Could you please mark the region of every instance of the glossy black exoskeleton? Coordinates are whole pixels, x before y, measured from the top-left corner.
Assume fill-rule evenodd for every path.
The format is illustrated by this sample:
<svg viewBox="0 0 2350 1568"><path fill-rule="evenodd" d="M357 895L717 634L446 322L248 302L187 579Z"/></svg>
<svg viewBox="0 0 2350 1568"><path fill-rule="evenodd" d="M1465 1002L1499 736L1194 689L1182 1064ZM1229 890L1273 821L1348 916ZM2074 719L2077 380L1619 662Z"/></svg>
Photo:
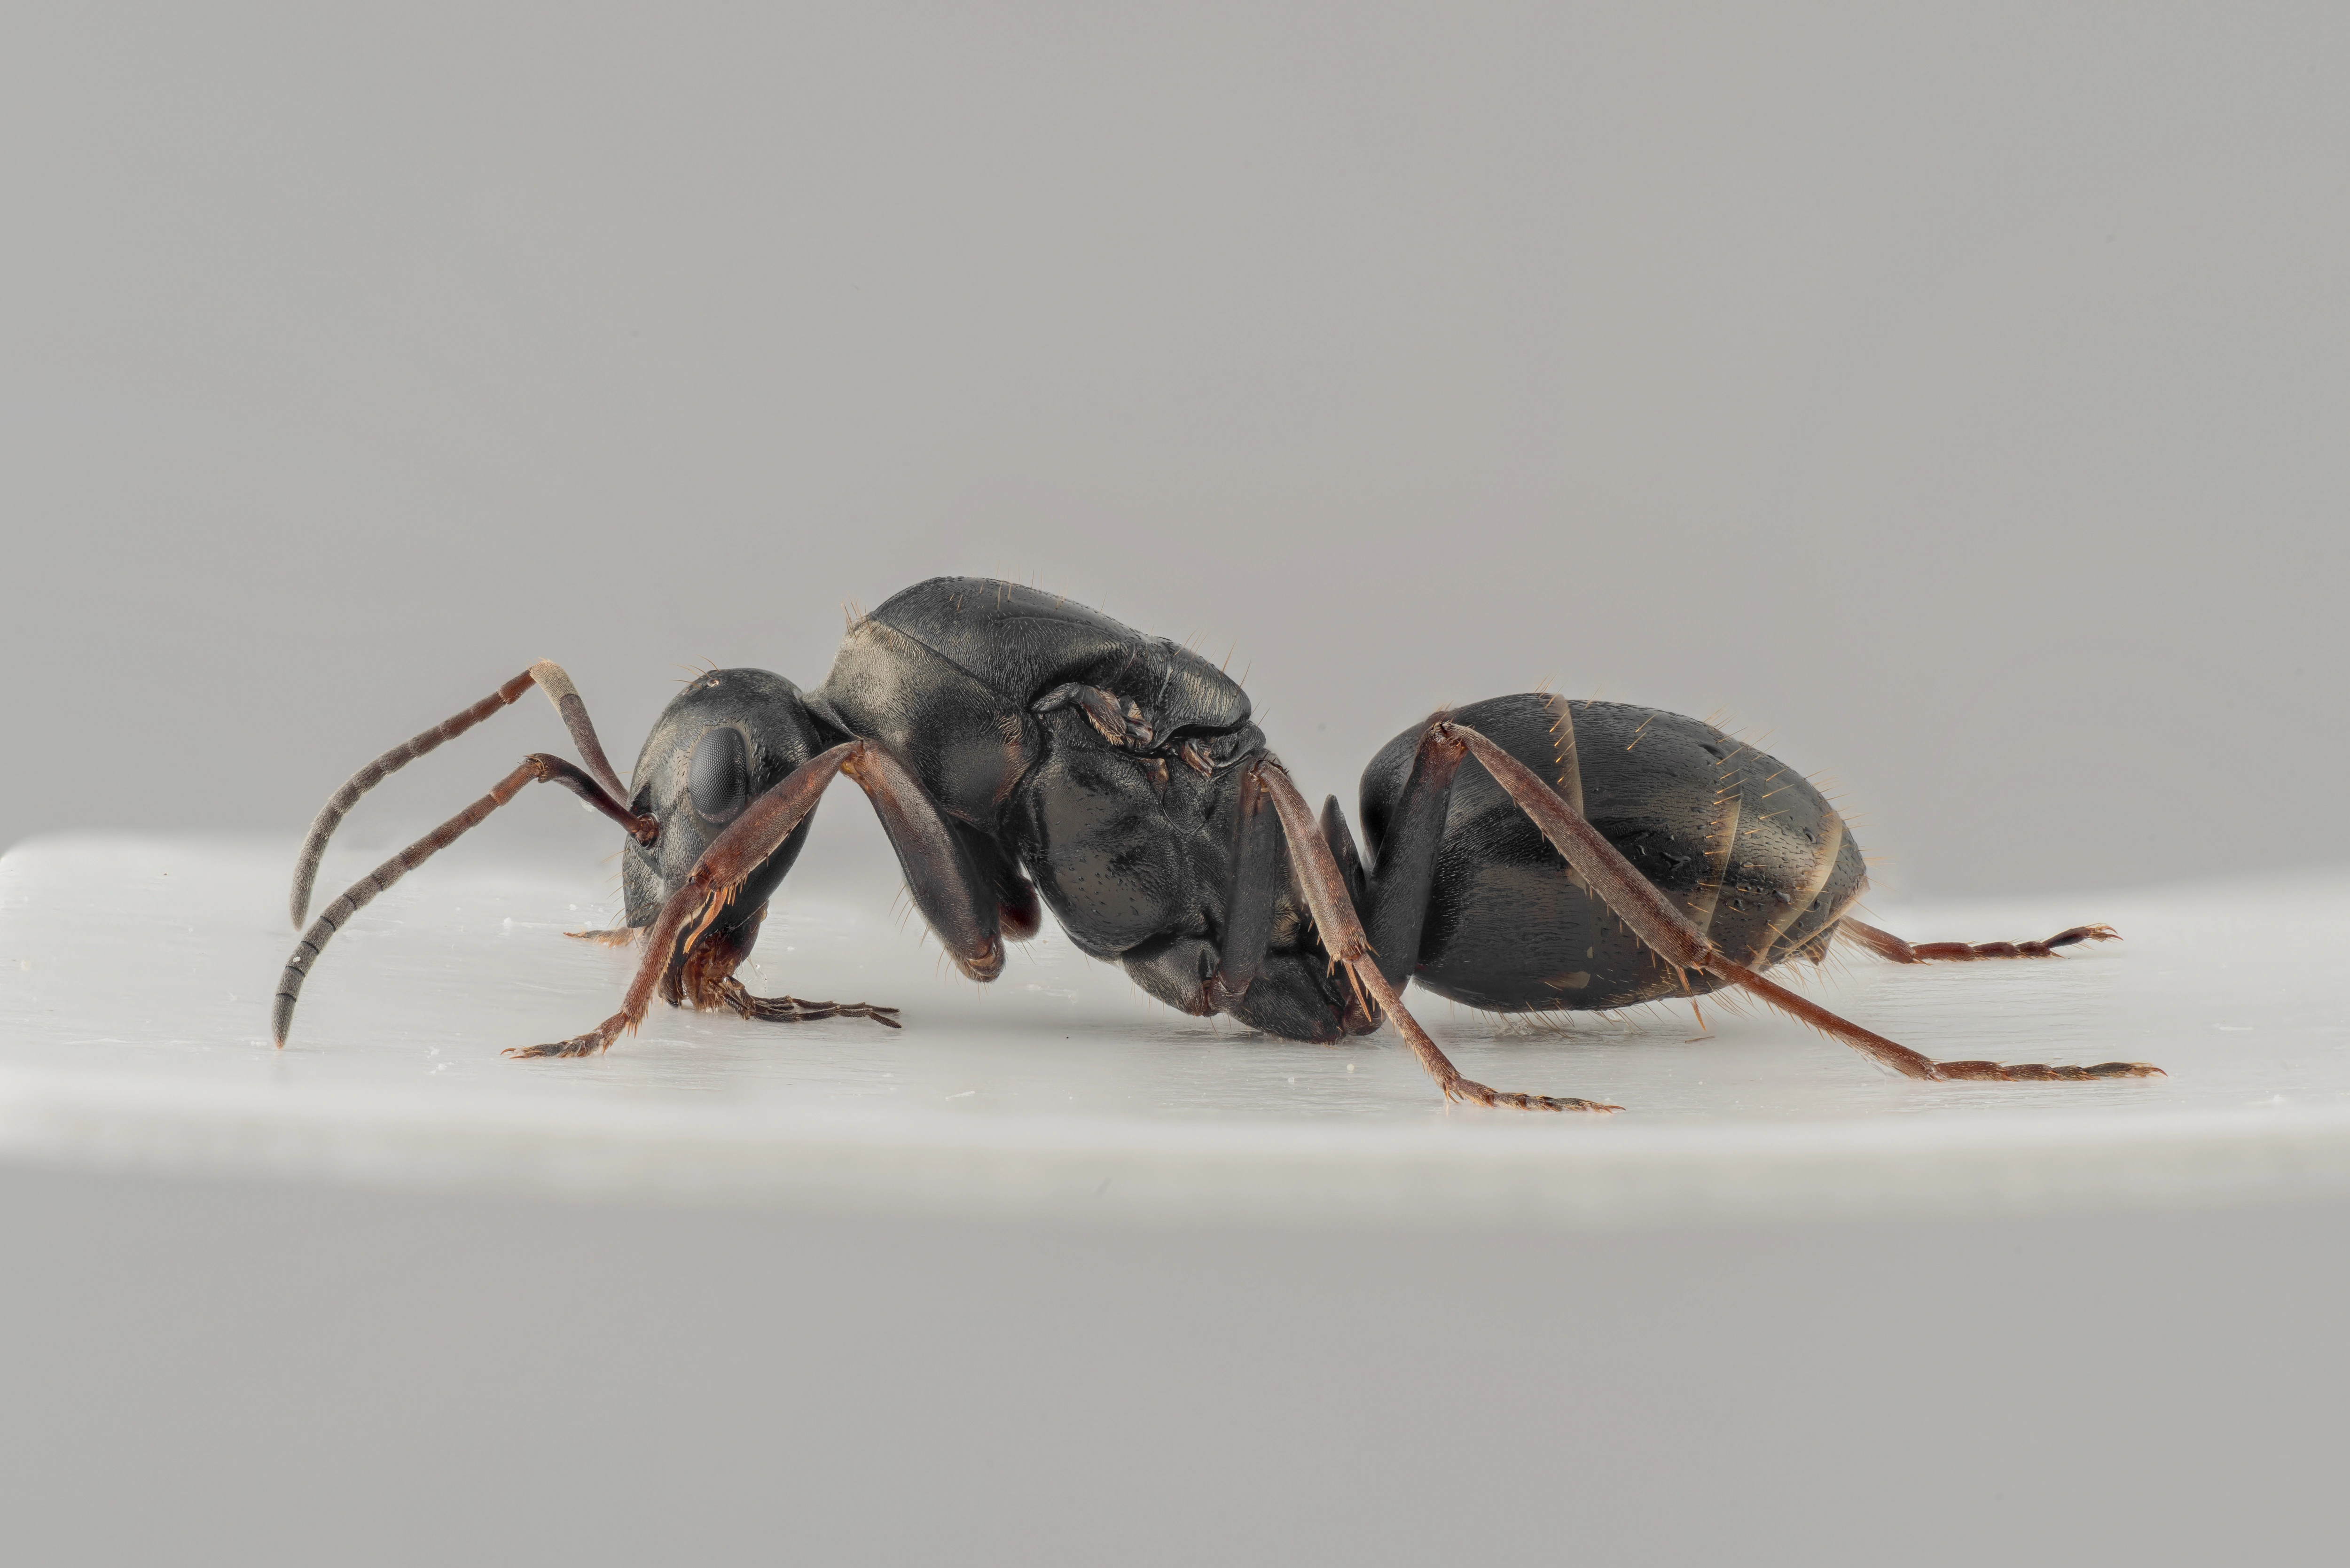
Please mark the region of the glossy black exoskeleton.
<svg viewBox="0 0 2350 1568"><path fill-rule="evenodd" d="M1821 958L1866 882L1860 851L1831 804L1794 769L1699 721L1644 707L1527 693L1463 706L1451 719L1479 731L1537 774L1731 957L1759 971L1798 955ZM1453 783L1430 895L1412 903L1426 915L1414 945L1418 984L1471 1007L1506 1012L1611 1010L1677 995L1701 995L1729 982L1709 971L1679 976L1576 878L1564 874L1557 853L1485 768L1471 762ZM1399 734L1373 759L1362 780L1361 819L1370 845L1383 846L1403 795L1420 732Z"/></svg>
<svg viewBox="0 0 2350 1568"><path fill-rule="evenodd" d="M1316 825L1255 723L1241 687L1191 650L1039 590L985 579L938 578L908 589L854 622L824 684L806 691L764 670L714 670L692 680L662 714L622 791L567 677L546 663L361 771L320 813L296 874L296 926L328 834L372 783L538 685L557 703L588 765L536 754L473 806L323 910L286 967L275 1022L281 1044L305 974L329 936L365 901L536 779L563 784L626 826L626 921L647 947L621 1012L588 1034L514 1055L599 1053L641 1019L652 997L778 1020L858 1014L895 1025L891 1009L750 996L734 975L835 773L851 776L874 804L919 908L956 964L982 981L1001 971L1004 944L1038 929L1040 898L1076 948L1122 967L1149 993L1191 1014L1222 1013L1281 1037L1328 1041L1394 1021L1449 1096L1535 1108L1605 1108L1586 1101L1500 1093L1461 1077L1399 1001L1409 981L1471 1006L1504 1011L1610 1009L1735 984L1916 1077L2142 1076L2143 1064L2071 1068L1933 1062L1827 1013L1760 973L1798 953L1816 959L1841 932L1893 959L2034 956L2110 931L2081 927L2040 943L1914 948L1849 917L1865 880L1857 850L1829 803L1782 764L1697 722L1645 709L1527 694L1475 704L1408 730L1378 753L1362 781L1366 858L1332 799Z"/></svg>

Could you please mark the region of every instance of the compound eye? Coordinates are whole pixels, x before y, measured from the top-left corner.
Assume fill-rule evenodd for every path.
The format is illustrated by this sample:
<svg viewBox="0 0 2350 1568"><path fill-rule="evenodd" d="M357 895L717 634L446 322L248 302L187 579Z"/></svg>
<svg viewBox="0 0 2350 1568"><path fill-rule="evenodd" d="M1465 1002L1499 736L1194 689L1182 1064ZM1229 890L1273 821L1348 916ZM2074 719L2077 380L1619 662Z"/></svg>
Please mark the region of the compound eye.
<svg viewBox="0 0 2350 1568"><path fill-rule="evenodd" d="M749 802L749 773L747 747L741 732L729 726L710 729L696 744L689 767L689 793L696 813L708 821L723 824L733 819Z"/></svg>

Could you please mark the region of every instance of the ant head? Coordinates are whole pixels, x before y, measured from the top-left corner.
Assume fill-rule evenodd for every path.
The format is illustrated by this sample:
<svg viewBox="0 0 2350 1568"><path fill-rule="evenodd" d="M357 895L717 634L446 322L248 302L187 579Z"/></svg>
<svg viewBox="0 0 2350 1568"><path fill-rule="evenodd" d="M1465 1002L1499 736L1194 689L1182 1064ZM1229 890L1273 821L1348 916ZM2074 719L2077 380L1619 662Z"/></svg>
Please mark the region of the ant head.
<svg viewBox="0 0 2350 1568"><path fill-rule="evenodd" d="M705 849L752 802L827 744L795 684L769 671L748 669L712 670L692 679L663 711L639 753L631 782L631 810L654 815L661 829L653 846L629 845L622 860L629 923L650 924L666 896L682 885ZM733 909L743 919L753 917L795 858L808 828L805 822L739 892Z"/></svg>

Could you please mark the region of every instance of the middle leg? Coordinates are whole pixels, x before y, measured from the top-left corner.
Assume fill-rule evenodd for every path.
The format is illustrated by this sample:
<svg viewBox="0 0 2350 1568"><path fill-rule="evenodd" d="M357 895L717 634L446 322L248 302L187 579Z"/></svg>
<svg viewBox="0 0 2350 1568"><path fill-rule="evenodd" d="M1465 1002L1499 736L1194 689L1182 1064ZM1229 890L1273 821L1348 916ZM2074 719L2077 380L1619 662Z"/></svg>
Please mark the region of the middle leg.
<svg viewBox="0 0 2350 1568"><path fill-rule="evenodd" d="M1897 936L1846 916L1840 921L1840 929L1876 955L1893 962L1908 964L1933 961L1970 961L1995 959L2057 957L2059 949L2085 941L2121 940L2109 925L2076 926L2043 940L1972 944L1951 942L1912 944Z"/></svg>
<svg viewBox="0 0 2350 1568"><path fill-rule="evenodd" d="M1280 764L1268 759L1254 764L1254 771L1277 815L1291 854L1293 868L1333 966L1343 965L1367 1017L1371 1007L1396 1025L1447 1099L1463 1099L1481 1106L1539 1110L1612 1112L1622 1107L1586 1099L1499 1091L1464 1077L1405 1008L1395 986L1385 975L1353 907L1347 879L1311 809Z"/></svg>

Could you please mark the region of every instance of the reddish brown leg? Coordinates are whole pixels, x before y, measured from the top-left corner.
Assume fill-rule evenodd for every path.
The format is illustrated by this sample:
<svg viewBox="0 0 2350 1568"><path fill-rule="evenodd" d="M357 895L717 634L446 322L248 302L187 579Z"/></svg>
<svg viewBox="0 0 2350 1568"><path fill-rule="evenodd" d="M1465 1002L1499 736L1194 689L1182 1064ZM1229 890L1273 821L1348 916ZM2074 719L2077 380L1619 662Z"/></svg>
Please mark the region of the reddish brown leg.
<svg viewBox="0 0 2350 1568"><path fill-rule="evenodd" d="M696 943L741 885L803 822L836 774L847 774L865 789L898 851L916 901L951 957L972 980L991 980L1001 969L1003 956L992 893L969 873L941 815L909 773L879 746L859 740L837 746L803 764L743 812L705 850L682 887L666 900L644 943L643 955L618 1012L590 1032L562 1042L505 1051L508 1057L582 1056L606 1052L621 1033L637 1029L672 963L692 964ZM895 1011L847 1003L870 1016ZM722 982L719 996L732 1004Z"/></svg>
<svg viewBox="0 0 2350 1568"><path fill-rule="evenodd" d="M1878 956L1893 962L1908 964L1932 961L1969 961L1995 959L2061 957L2055 950L2090 940L2120 940L2117 932L2106 925L2076 926L2043 940L1972 944L1951 942L1912 944L1897 936L1846 916L1840 923L1840 929Z"/></svg>
<svg viewBox="0 0 2350 1568"><path fill-rule="evenodd" d="M896 1008L871 1004L809 1001L788 996L764 998L751 994L739 980L729 974L709 987L708 1001L732 1009L745 1019L789 1023L808 1022L837 1017L868 1019L890 1028L899 1028ZM632 946L644 932L636 927L566 932L567 938L616 947Z"/></svg>
<svg viewBox="0 0 2350 1568"><path fill-rule="evenodd" d="M1394 1023L1447 1099L1461 1099L1482 1106L1539 1110L1614 1112L1621 1107L1590 1100L1496 1091L1462 1076L1408 1011L1377 965L1349 898L1344 877L1308 806L1282 766L1268 760L1253 764L1261 784L1277 812L1301 888L1334 964L1343 964L1358 991L1367 990L1379 1012Z"/></svg>
<svg viewBox="0 0 2350 1568"><path fill-rule="evenodd" d="M715 987L720 1000L743 1018L757 1021L795 1023L818 1021L837 1017L868 1019L893 1029L900 1028L896 1008L869 1004L805 1001L788 996L764 998L751 994L738 979L729 976Z"/></svg>
<svg viewBox="0 0 2350 1568"><path fill-rule="evenodd" d="M664 972L659 994L671 1003L706 1011L729 1010L746 1019L766 1022L800 1023L836 1017L865 1018L892 1029L899 1028L894 1008L798 999L787 996L769 999L754 996L734 975L754 947L767 911L764 905L752 917L707 927L700 925Z"/></svg>
<svg viewBox="0 0 2350 1568"><path fill-rule="evenodd" d="M1850 1023L1719 953L1693 923L1546 784L1492 741L1467 726L1440 722L1436 732L1463 743L1608 907L1653 950L1677 969L1700 969L1749 991L1772 1005L1839 1040L1904 1075L1930 1080L2072 1080L2164 1075L2150 1064L2113 1062L2087 1067L1998 1064L1985 1061L1938 1062Z"/></svg>

